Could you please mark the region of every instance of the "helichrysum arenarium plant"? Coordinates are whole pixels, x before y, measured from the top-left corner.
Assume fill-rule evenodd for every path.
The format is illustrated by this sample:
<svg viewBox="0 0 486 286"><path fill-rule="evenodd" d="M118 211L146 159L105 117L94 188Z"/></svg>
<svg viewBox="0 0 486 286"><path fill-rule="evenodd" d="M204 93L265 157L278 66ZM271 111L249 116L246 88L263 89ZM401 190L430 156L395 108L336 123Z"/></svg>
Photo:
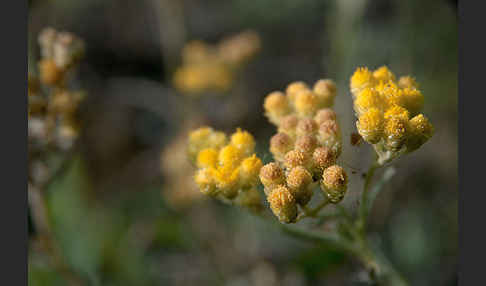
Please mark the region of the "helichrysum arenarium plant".
<svg viewBox="0 0 486 286"><path fill-rule="evenodd" d="M191 160L197 168L194 178L202 193L226 202L251 208L261 215L264 204L257 186L261 185L270 209L280 222L284 231L299 238L328 243L345 251L361 260L368 270L370 279L381 285L407 285L405 280L367 239L366 221L376 194L383 185L394 173L394 168L388 168L371 192L372 179L376 169L407 153L415 151L433 135L433 126L420 111L424 102L424 98L415 80L409 76L398 78L384 66L372 71L365 67L357 69L350 79L350 88L354 101L354 109L357 117L356 128L363 139L374 147L377 157L366 174L358 210L356 215L339 205L347 192L348 174L337 162L342 151L342 138L337 115L332 108L337 92L335 83L329 79L320 79L311 86L299 81L289 84L284 91L272 91L264 100L265 116L276 126L277 132L270 140L269 150L275 160L265 165L254 153L255 141L251 134L239 129L228 139L225 134L208 127L202 127L189 133L188 153ZM305 218L315 218L319 224L329 219L336 219L339 225L333 233L323 233L287 225ZM336 205L337 212L331 216L321 213L328 205ZM323 199L309 208L310 201L319 192Z"/></svg>

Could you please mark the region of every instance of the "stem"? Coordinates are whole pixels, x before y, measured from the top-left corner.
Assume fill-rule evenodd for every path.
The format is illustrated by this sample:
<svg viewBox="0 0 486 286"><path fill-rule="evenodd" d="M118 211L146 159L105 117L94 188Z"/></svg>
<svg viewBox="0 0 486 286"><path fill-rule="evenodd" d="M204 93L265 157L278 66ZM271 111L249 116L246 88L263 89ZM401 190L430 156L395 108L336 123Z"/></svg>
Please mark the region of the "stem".
<svg viewBox="0 0 486 286"><path fill-rule="evenodd" d="M357 222L359 226L361 232L364 233L365 231L366 223L369 211L367 207L368 203L368 198L370 187L372 180L373 177L376 170L380 166L376 159L375 159L369 168L366 174L364 185L362 193L360 208L359 218Z"/></svg>
<svg viewBox="0 0 486 286"><path fill-rule="evenodd" d="M330 201L327 199L326 199L320 203L315 208L311 209L309 209L305 207L303 207L304 213L297 218L296 221L297 222L305 218L310 217L316 217L317 215L320 211L323 208L327 205L328 205Z"/></svg>

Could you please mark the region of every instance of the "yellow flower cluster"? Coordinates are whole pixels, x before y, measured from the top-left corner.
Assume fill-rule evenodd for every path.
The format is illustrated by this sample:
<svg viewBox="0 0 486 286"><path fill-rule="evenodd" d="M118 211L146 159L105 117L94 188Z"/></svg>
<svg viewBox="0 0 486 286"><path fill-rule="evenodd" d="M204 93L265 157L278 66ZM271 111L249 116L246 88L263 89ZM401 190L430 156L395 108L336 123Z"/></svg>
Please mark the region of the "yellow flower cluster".
<svg viewBox="0 0 486 286"><path fill-rule="evenodd" d="M215 45L210 45L200 41L190 41L184 48L182 54L183 65L176 70L173 78L173 82L176 88L186 94L196 94L206 91L226 91L232 86L235 76L236 71L253 57L260 50L260 38L254 31L246 31L228 38L224 39Z"/></svg>
<svg viewBox="0 0 486 286"><path fill-rule="evenodd" d="M215 131L209 127L202 127L189 133L189 154L193 159L198 169L194 178L201 192L207 195L218 198L224 201L230 201L236 204L255 210L261 208L261 201L256 188L259 182L258 175L262 166L262 162L254 153L255 142L253 136L248 132L238 128L236 132L232 134L228 142L225 133Z"/></svg>
<svg viewBox="0 0 486 286"><path fill-rule="evenodd" d="M369 143L373 145L379 157L379 164L384 164L403 154L416 150L432 136L434 130L432 125L424 115L420 113L424 102L424 98L415 80L409 76L399 77L398 83L395 76L385 65L371 72L367 67L357 68L350 80L350 88L354 101L354 108L358 119L356 123L359 134Z"/></svg>
<svg viewBox="0 0 486 286"><path fill-rule="evenodd" d="M285 93L278 91L271 92L265 99L264 108L267 116L271 122L277 126L279 132L270 139L270 151L276 161L263 166L260 172L260 179L263 184L271 209L281 222L290 223L294 222L298 214L298 205L305 207L312 197L314 188L319 180L321 181L321 188L331 203L337 203L341 201L346 191L347 180L344 170L335 163L341 152L341 135L335 112L331 109L336 95L336 85L331 79L321 79L316 82L312 89L304 82L294 82L288 85Z"/></svg>

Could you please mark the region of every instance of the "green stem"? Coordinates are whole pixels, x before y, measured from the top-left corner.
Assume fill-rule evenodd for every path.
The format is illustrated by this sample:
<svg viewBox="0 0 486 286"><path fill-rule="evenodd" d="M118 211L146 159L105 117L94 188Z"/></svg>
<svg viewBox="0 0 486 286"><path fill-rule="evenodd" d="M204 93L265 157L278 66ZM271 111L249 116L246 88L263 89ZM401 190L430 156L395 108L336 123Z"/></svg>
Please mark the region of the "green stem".
<svg viewBox="0 0 486 286"><path fill-rule="evenodd" d="M371 183L376 170L380 166L377 161L376 159L371 165L368 170L366 174L364 185L362 193L359 214L359 218L357 222L359 226L360 231L363 233L365 232L366 223L369 211L367 207L368 203L368 199Z"/></svg>

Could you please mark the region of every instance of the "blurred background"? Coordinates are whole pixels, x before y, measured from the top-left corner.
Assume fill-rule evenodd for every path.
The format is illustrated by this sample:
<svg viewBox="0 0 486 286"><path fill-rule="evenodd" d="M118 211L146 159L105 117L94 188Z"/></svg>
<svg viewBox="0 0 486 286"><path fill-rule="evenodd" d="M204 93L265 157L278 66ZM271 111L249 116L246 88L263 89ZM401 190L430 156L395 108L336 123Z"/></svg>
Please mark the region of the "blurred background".
<svg viewBox="0 0 486 286"><path fill-rule="evenodd" d="M361 176L372 159L372 147L366 144L351 146L349 136L355 131L349 80L356 67L365 65L373 69L385 64L399 76L409 74L416 78L425 97L424 112L435 126L435 135L421 149L396 161L397 174L379 195L372 213L370 232L378 237L385 253L412 285L457 285L457 205L458 193L457 160L457 1L345 0L324 1L312 0L206 0L112 0L31 0L29 4L29 72L35 75L40 54L37 36L47 26L76 34L86 42L86 52L72 84L87 93L76 114L81 124L80 135L71 152L65 154L65 162L44 191L49 221L65 265L81 278L71 279L54 262L48 250L40 244L33 212L29 208L29 285L76 285L117 285L361 285L362 266L344 253L325 245L320 246L290 238L249 213L200 196L192 182L193 169L185 157L185 139L190 129L206 124L229 133L240 127L255 135L259 156L270 162L267 143L276 130L263 115L263 99L271 91L284 89L289 82L300 80L311 84L321 78L334 78L338 87L335 109L342 129L344 144L340 160L350 175L350 190L344 201L348 208L356 208L356 198L362 184ZM182 55L185 45L194 39L215 46L223 40L246 30L258 35L257 51L236 68L228 69L232 79L223 88L189 92L177 85L174 76L187 62Z"/></svg>

